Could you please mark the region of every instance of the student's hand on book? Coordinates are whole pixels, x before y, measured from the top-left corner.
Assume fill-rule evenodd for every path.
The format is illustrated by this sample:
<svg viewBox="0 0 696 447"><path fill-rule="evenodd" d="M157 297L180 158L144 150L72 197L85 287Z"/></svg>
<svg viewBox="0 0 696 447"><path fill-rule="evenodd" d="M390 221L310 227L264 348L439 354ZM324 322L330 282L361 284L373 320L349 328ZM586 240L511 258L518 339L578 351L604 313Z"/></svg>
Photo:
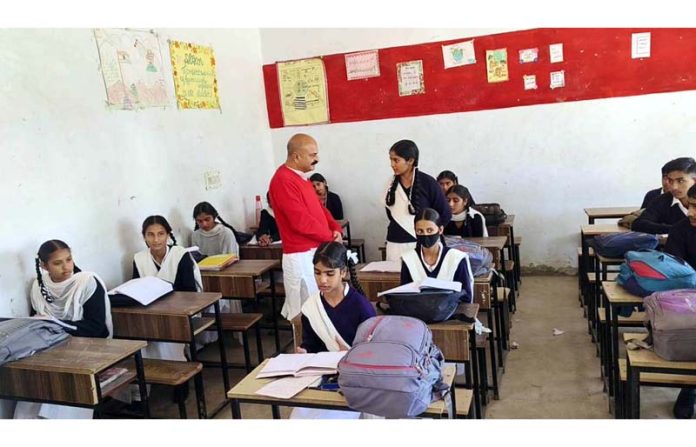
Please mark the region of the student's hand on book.
<svg viewBox="0 0 696 447"><path fill-rule="evenodd" d="M307 352L307 350L301 347L297 347L296 349L296 353L301 354L306 354Z"/></svg>
<svg viewBox="0 0 696 447"><path fill-rule="evenodd" d="M335 339L339 347L339 351L347 351L351 348L342 342L339 338L340 337L335 337Z"/></svg>
<svg viewBox="0 0 696 447"><path fill-rule="evenodd" d="M268 246L272 241L272 239L270 235L268 234L263 234L258 240L259 245L262 246Z"/></svg>
<svg viewBox="0 0 696 447"><path fill-rule="evenodd" d="M343 235L342 232L337 231L333 231L333 241L336 242L342 243L343 239Z"/></svg>

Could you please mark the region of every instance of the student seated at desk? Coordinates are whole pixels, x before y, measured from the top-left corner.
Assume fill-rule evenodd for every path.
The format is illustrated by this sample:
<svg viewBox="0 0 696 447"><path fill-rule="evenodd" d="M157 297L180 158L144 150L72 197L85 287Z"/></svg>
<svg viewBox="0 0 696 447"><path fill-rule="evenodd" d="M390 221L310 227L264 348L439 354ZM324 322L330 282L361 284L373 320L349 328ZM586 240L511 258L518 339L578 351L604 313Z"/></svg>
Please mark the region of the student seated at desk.
<svg viewBox="0 0 696 447"><path fill-rule="evenodd" d="M31 288L30 299L33 311L39 316L54 317L77 328L65 330L72 335L82 337L110 338L112 334L112 324L110 306L104 283L95 273L82 271L75 265L70 248L65 242L58 240L49 240L40 246L36 260L36 269L37 277ZM15 418L72 418L92 418L94 410L68 406L27 402L19 401L15 409Z"/></svg>
<svg viewBox="0 0 696 447"><path fill-rule="evenodd" d="M173 284L174 291L198 292L202 291L200 270L188 252L183 248L177 245L170 225L164 217L157 215L146 217L142 226L142 234L148 248L134 255L133 268L133 278L148 276L155 276ZM182 343L150 342L143 352L143 358L153 358L186 361ZM174 244L167 245L170 238Z"/></svg>
<svg viewBox="0 0 696 447"><path fill-rule="evenodd" d="M261 211L260 216L259 228L256 233L256 236L259 246L266 246L275 241L279 241L280 237L269 194L267 191L266 196L268 208Z"/></svg>
<svg viewBox="0 0 696 447"><path fill-rule="evenodd" d="M474 280L468 256L464 252L446 247L444 243L443 232L444 228L441 224L439 214L433 209L425 208L415 217L415 229L417 244L415 249L402 254L401 285L416 281L421 281L427 277L435 278L448 281L457 281L462 283L463 301L469 303L473 302L473 286Z"/></svg>
<svg viewBox="0 0 696 447"><path fill-rule="evenodd" d="M687 194L688 202L688 217L673 225L670 231L665 247L665 252L678 257L686 262L696 269L696 184L689 189ZM696 402L696 389L690 388L682 388L673 408L673 413L676 418L681 419L691 419L694 415L694 406Z"/></svg>
<svg viewBox="0 0 696 447"><path fill-rule="evenodd" d="M631 229L635 231L653 234L668 234L672 226L687 216L687 190L696 183L696 161L689 157L681 157L668 162L662 169L666 172L670 195L666 193L654 199L637 219L633 223Z"/></svg>
<svg viewBox="0 0 696 447"><path fill-rule="evenodd" d="M308 298L301 308L302 332L302 345L296 349L298 353L348 350L353 342L359 325L364 321L376 315L375 309L365 296L359 283L354 269L357 256L346 249L340 242L325 242L318 247L313 257L314 274L319 291ZM294 419L350 419L356 419L361 416L359 412L295 408L290 417ZM350 277L350 285L343 282L348 273Z"/></svg>
<svg viewBox="0 0 696 447"><path fill-rule="evenodd" d="M201 253L205 256L210 256L222 254L232 254L239 255L239 245L234 232L234 228L225 222L219 215L216 209L208 202L200 202L193 208L193 217L195 221L195 227L191 237L192 245L198 246Z"/></svg>
<svg viewBox="0 0 696 447"><path fill-rule="evenodd" d="M661 171L662 175L661 180L662 184L661 188L654 189L647 192L641 205L641 209L647 208L650 203L656 198L665 193L669 193L669 179L667 175L666 169L668 169L669 162L662 167Z"/></svg>
<svg viewBox="0 0 696 447"><path fill-rule="evenodd" d="M330 191L329 191L326 179L320 173L316 173L309 177L319 198L321 203L329 210L334 219L340 220L344 218L342 203L340 197L336 194Z"/></svg>
<svg viewBox="0 0 696 447"><path fill-rule="evenodd" d="M444 235L453 235L463 237L488 237L485 217L471 206L471 197L469 189L462 185L454 185L448 190L446 195L450 209L452 213L452 219L444 228Z"/></svg>
<svg viewBox="0 0 696 447"><path fill-rule="evenodd" d="M459 184L457 176L453 172L448 170L444 170L438 175L436 179L442 190L445 196L451 187ZM474 199L470 195L470 201L469 205L475 205Z"/></svg>

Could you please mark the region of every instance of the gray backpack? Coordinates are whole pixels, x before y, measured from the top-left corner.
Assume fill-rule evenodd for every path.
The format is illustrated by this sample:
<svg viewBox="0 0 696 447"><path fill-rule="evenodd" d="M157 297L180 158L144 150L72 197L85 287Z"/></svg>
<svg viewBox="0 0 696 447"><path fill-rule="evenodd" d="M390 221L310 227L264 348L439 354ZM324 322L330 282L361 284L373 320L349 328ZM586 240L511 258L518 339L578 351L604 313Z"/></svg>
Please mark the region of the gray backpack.
<svg viewBox="0 0 696 447"><path fill-rule="evenodd" d="M425 411L432 401L442 398L449 388L442 382L441 371L444 359L442 353L432 340L432 333L425 323L415 318L394 315L372 317L359 325L352 347L341 360L338 365L338 384L349 406L353 409L376 415L391 418L415 417Z"/></svg>
<svg viewBox="0 0 696 447"><path fill-rule="evenodd" d="M20 318L0 321L0 366L8 362L24 358L49 348L67 339L70 335L64 331L62 327L56 323L38 319Z"/></svg>
<svg viewBox="0 0 696 447"><path fill-rule="evenodd" d="M644 299L643 304L645 311L645 324L650 328L653 347L654 352L663 359L671 361L696 361L696 289L679 289L654 293Z"/></svg>

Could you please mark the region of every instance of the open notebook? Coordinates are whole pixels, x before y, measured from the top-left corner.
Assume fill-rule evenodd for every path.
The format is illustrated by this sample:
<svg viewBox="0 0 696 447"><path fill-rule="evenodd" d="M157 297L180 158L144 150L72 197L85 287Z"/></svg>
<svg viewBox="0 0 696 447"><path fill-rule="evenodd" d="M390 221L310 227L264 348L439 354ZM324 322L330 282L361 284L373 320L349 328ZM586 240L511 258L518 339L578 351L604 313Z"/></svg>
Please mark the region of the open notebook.
<svg viewBox="0 0 696 447"><path fill-rule="evenodd" d="M337 352L323 352L312 354L280 354L276 357L270 359L266 365L256 377L257 379L264 378L286 376L302 377L305 376L319 376L327 374L336 374L339 360L345 355L346 351L339 351Z"/></svg>
<svg viewBox="0 0 696 447"><path fill-rule="evenodd" d="M159 278L152 276L132 279L121 285L109 291L108 294L116 296L120 295L124 295L142 305L148 305L159 298L172 292L173 288L172 284ZM113 304L115 299L111 298Z"/></svg>
<svg viewBox="0 0 696 447"><path fill-rule="evenodd" d="M460 292L462 286L460 282L454 281L447 281L429 277L419 282L413 282L406 284L384 291L378 293L378 297L386 294L409 293L418 293L424 290L430 290L434 289L445 290L451 290L456 292Z"/></svg>

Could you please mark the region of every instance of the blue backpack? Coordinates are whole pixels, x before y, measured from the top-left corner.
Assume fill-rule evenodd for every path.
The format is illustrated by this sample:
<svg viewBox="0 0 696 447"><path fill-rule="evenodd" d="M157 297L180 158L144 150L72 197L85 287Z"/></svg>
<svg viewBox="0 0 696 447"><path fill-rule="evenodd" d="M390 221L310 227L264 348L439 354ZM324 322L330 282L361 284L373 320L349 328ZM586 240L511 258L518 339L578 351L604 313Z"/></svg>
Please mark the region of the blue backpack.
<svg viewBox="0 0 696 447"><path fill-rule="evenodd" d="M493 256L489 250L476 243L468 241L458 237L445 236L445 243L447 247L467 253L469 258L472 273L474 277L486 275L491 270L493 262Z"/></svg>
<svg viewBox="0 0 696 447"><path fill-rule="evenodd" d="M617 278L617 283L633 294L644 297L656 292L678 289L696 289L696 271L686 262L670 254L654 250L628 251L625 256L625 261L620 267L620 272Z"/></svg>
<svg viewBox="0 0 696 447"><path fill-rule="evenodd" d="M588 244L592 246L598 254L606 257L617 258L621 258L629 251L648 249L655 249L658 245L659 241L656 235L632 231L628 232L609 234L597 236L591 239Z"/></svg>

